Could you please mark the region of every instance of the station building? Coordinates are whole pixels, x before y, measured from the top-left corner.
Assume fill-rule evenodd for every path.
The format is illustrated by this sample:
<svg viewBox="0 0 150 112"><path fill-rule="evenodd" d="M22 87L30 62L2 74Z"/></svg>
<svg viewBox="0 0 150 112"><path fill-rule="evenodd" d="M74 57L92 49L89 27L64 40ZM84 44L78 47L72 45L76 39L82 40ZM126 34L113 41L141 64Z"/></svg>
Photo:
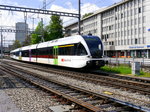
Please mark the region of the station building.
<svg viewBox="0 0 150 112"><path fill-rule="evenodd" d="M103 42L105 51L105 55L106 55L110 57L120 57L124 58L124 57L128 58L132 57L139 58L145 57L143 58L150 58L150 0L124 0L122 1L114 4L108 7L101 9L100 10L95 12L91 15L81 20L81 34L86 35L89 33L91 33L100 37ZM78 24L76 21L75 23L65 26L65 28L66 32L70 35L75 35L78 30Z"/></svg>

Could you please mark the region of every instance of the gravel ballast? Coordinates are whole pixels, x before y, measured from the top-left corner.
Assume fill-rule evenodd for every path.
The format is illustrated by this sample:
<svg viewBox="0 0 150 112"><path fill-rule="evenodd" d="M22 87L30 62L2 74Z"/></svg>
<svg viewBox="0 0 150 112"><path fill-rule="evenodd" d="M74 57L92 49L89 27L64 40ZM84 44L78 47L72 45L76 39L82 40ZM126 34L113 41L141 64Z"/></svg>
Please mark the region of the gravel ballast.
<svg viewBox="0 0 150 112"><path fill-rule="evenodd" d="M95 84L81 80L78 80L71 78L59 75L49 73L37 70L35 70L28 68L17 66L15 67L21 67L19 68L24 69L38 74L52 79L60 81L64 83L65 83L79 87L89 90L90 90L97 93L103 93L103 95L105 91L112 92L113 94L114 95L109 95L109 96L117 99L122 100L126 102L129 102L136 105L144 107L150 108L150 105L144 102L150 102L150 100L149 96L138 94L140 93L134 93L127 91L121 91L123 90L112 88L114 87L103 86ZM106 93L105 95L107 95Z"/></svg>
<svg viewBox="0 0 150 112"><path fill-rule="evenodd" d="M8 95L11 99L22 112L50 112L52 111L48 108L51 106L58 105L58 103L52 98L51 98L50 94L44 92L40 90L38 90L34 88L20 88L18 89L10 89L4 90Z"/></svg>

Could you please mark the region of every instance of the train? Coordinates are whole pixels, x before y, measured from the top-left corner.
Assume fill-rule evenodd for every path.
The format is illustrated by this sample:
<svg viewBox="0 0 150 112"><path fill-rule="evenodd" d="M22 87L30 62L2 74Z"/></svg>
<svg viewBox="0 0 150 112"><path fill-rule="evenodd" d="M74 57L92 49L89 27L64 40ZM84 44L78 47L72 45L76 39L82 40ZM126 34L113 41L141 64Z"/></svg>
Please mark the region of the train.
<svg viewBox="0 0 150 112"><path fill-rule="evenodd" d="M95 68L104 66L105 63L103 59L104 49L103 44L100 38L97 36L88 35L84 36L78 35L74 35L76 36L71 36L63 38L56 39L51 41L44 42L37 44L27 46L15 49L10 52L10 57L13 59L22 61L38 63L47 64L65 67L74 68Z"/></svg>

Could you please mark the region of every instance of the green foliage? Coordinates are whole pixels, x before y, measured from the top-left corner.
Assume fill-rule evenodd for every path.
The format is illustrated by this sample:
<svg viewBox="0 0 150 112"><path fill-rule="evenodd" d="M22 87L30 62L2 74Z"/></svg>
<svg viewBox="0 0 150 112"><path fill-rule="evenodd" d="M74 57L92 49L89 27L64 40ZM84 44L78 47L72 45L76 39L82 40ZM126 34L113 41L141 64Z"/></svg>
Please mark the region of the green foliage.
<svg viewBox="0 0 150 112"><path fill-rule="evenodd" d="M63 36L63 32L62 28L63 30L62 21L60 18L60 16L53 15L52 17L51 15L51 21L49 22L49 26L48 24L44 29L43 27L45 26L41 23L43 22L39 22L37 27L36 28L34 32L31 36L31 44L36 44L41 42L42 41L41 37L44 36L44 39L45 41L49 41L55 39L62 38Z"/></svg>
<svg viewBox="0 0 150 112"><path fill-rule="evenodd" d="M116 73L121 74L131 74L131 67L122 65L118 66L113 66L115 67L110 66L106 66L99 68L104 71Z"/></svg>
<svg viewBox="0 0 150 112"><path fill-rule="evenodd" d="M13 44L13 49L16 49L21 47L20 41L16 40L15 40Z"/></svg>
<svg viewBox="0 0 150 112"><path fill-rule="evenodd" d="M141 77L150 77L150 73L144 72L145 71L140 71L140 75L136 75L136 76Z"/></svg>
<svg viewBox="0 0 150 112"><path fill-rule="evenodd" d="M31 44L36 44L41 42L39 41L43 40L41 39L43 31L43 26L45 26L41 23L43 22L39 22L37 27L36 28L34 32L31 36Z"/></svg>
<svg viewBox="0 0 150 112"><path fill-rule="evenodd" d="M94 13L87 13L83 15L82 19L83 19L93 14Z"/></svg>
<svg viewBox="0 0 150 112"><path fill-rule="evenodd" d="M22 45L23 46L27 46L31 44L31 39L30 35L28 35Z"/></svg>
<svg viewBox="0 0 150 112"><path fill-rule="evenodd" d="M118 66L105 66L100 68L100 70L108 72L121 74L128 75L132 75L131 72L131 67L130 67L126 65L122 65ZM150 77L150 73L145 73L147 72L140 71L140 75L136 75L134 76L143 77Z"/></svg>
<svg viewBox="0 0 150 112"><path fill-rule="evenodd" d="M45 40L51 40L61 38L63 37L63 32L62 28L63 30L62 21L60 18L60 16L54 15L52 17L51 15L51 20L49 25L47 27L46 25L46 30L48 34L49 35L45 38L48 38Z"/></svg>

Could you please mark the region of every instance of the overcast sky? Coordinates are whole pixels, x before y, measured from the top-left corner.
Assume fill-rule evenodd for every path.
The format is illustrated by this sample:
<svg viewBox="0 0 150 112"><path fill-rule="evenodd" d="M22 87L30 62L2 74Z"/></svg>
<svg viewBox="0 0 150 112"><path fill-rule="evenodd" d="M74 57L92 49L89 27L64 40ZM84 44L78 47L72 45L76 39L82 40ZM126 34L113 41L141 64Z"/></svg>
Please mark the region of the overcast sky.
<svg viewBox="0 0 150 112"><path fill-rule="evenodd" d="M78 13L78 0L46 0L47 6L45 7L49 10L65 12L76 13ZM109 6L117 2L122 1L120 0L81 0L81 11L82 15L86 13L92 12L97 10L101 8ZM18 22L23 22L24 20L24 13L20 12L16 12L6 11L1 10L0 13L0 24L3 26L15 26L15 23ZM3 5L19 6L21 7L38 8L42 8L43 6L43 0L0 0L0 4ZM48 24L50 16L41 15L35 14L27 14L27 22L29 26L30 30L31 29L33 28L33 19L30 18L35 18L34 25L34 29L35 28L37 24L41 19L39 18L44 18L44 21L45 25ZM3 33L3 35L6 39L4 40L14 40L14 34L12 33ZM63 23L66 24L69 22L67 21L71 22L69 21L75 18L64 17L60 17L63 19Z"/></svg>

